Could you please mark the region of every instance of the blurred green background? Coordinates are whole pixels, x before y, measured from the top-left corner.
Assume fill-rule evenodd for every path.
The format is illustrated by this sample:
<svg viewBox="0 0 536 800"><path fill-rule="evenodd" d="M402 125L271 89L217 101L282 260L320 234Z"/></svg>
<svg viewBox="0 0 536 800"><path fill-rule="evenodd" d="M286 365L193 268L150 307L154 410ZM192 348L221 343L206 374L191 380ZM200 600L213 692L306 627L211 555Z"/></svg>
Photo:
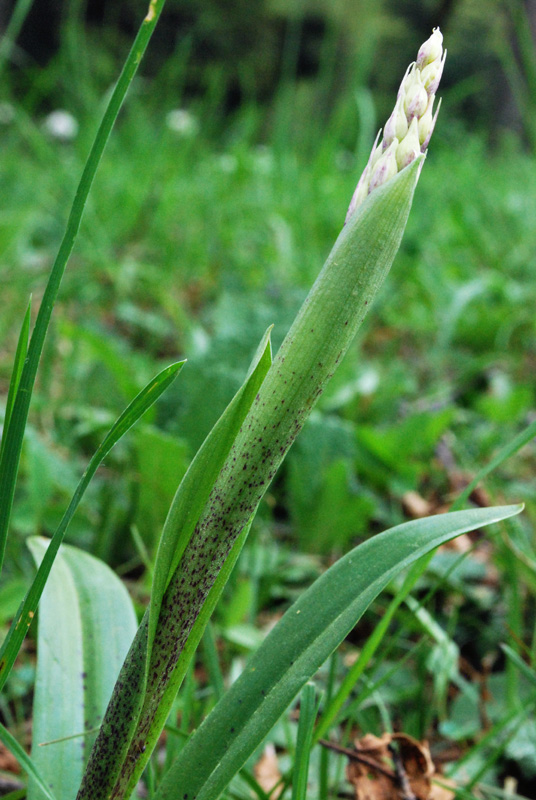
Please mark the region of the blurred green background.
<svg viewBox="0 0 536 800"><path fill-rule="evenodd" d="M356 341L266 496L220 619L222 625L251 622L262 609L284 603L319 570L318 556L333 558L367 536L415 515L443 510L480 467L535 418L536 185L536 2L532 0L262 0L170 0L107 148L63 284L34 399L10 541L9 577L0 600L5 622L31 573L23 541L28 534L52 534L87 460L112 421L157 368L186 355L189 363L163 400L112 453L93 484L66 538L108 561L130 580L134 596L143 601L148 587L144 563L152 557L169 502L194 452L240 383L263 331L273 322L276 349L338 233L376 132L390 113L404 69L435 26L440 25L449 54L439 94L444 100L403 243L392 271ZM0 22L17 35L14 42L4 39L0 83L0 288L0 391L6 393L17 333L30 293L36 309L59 243L76 186L107 97L146 9L146 1L36 0L3 6ZM492 475L473 503L526 501L527 513L495 539L494 555L469 557L469 567L446 580L458 606L452 629L465 658L476 665L511 634L535 648L533 618L536 579L534 449L532 443ZM450 564L446 553L433 562L438 575ZM436 613L448 626L452 611L438 603ZM421 718L414 732L427 730Z"/></svg>

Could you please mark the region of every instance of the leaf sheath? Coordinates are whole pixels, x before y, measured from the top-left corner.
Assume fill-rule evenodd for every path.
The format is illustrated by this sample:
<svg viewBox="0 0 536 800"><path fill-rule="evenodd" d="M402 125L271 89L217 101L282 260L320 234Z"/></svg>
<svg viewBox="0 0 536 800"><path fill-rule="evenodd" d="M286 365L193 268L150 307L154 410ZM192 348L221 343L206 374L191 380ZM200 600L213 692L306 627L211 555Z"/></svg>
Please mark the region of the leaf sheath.
<svg viewBox="0 0 536 800"><path fill-rule="evenodd" d="M147 677L146 698L119 781L112 796L118 800L128 795L140 774L147 757L147 743L154 740L156 731L163 725L164 716L160 706L188 636L233 545L246 523L251 518L283 459L346 351L390 268L401 241L422 163L420 157L387 184L373 193L344 228L262 384L239 432L163 598Z"/></svg>

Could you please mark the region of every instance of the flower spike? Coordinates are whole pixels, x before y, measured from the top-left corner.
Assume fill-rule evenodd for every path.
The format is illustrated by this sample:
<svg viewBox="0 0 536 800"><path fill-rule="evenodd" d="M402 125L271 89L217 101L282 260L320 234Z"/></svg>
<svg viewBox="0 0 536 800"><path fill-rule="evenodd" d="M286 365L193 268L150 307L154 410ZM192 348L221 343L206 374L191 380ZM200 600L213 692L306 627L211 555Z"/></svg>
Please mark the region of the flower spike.
<svg viewBox="0 0 536 800"><path fill-rule="evenodd" d="M442 47L443 37L439 28L435 28L428 40L421 45L415 62L409 65L400 85L394 110L385 125L383 137L379 143L381 130L378 134L366 167L359 181L351 201L346 218L346 222L364 201L369 193L383 184L415 160L421 153L425 153L437 119L440 101L434 113L435 95L442 75L446 54Z"/></svg>

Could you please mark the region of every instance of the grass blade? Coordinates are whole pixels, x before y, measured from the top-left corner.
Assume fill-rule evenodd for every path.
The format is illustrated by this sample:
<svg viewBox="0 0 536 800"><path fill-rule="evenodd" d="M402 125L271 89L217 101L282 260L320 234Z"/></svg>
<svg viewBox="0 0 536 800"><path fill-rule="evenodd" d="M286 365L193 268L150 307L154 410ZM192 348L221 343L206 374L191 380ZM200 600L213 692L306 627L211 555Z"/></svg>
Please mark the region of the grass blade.
<svg viewBox="0 0 536 800"><path fill-rule="evenodd" d="M292 800L306 800L310 754L315 719L319 704L316 700L316 689L314 684L306 684L301 694L300 701L300 708L292 787Z"/></svg>
<svg viewBox="0 0 536 800"><path fill-rule="evenodd" d="M35 782L39 787L44 796L50 800L56 800L55 795L51 792L39 770L24 749L6 728L0 722L0 740L4 745L14 756L22 767Z"/></svg>
<svg viewBox="0 0 536 800"><path fill-rule="evenodd" d="M478 484L489 474L536 436L536 421L534 421L523 431L519 434L510 442L500 449L496 456L486 465L479 471L475 477L457 498L450 508L451 511L459 510L467 500Z"/></svg>
<svg viewBox="0 0 536 800"><path fill-rule="evenodd" d="M25 359L27 354L28 347L31 307L31 298L30 300L23 321L17 345L12 374L8 391L4 420L2 439L0 450L0 464L4 451L4 445L9 427L14 402L16 397Z"/></svg>
<svg viewBox="0 0 536 800"><path fill-rule="evenodd" d="M536 687L536 671L527 664L512 648L505 644L501 644L501 648L509 660L511 660L523 675Z"/></svg>
<svg viewBox="0 0 536 800"><path fill-rule="evenodd" d="M527 718L531 716L535 706L535 702L530 702L520 710L515 718L515 723L511 727L502 720L493 727L489 732L493 738L501 732L505 732L502 738L495 746L484 762L466 785L467 790L471 790L477 785L480 780L496 762L504 752L507 745L514 737L522 724ZM486 737L485 735L471 752L474 753L483 743Z"/></svg>
<svg viewBox="0 0 536 800"><path fill-rule="evenodd" d="M293 605L266 639L242 674L188 742L158 788L154 800L177 800L185 796L206 800L218 796L269 731L300 689L352 629L363 612L395 574L440 544L459 534L519 513L521 506L509 506L490 509L477 509L408 522L370 539L336 563Z"/></svg>
<svg viewBox="0 0 536 800"><path fill-rule="evenodd" d="M151 0L148 12L142 23L106 109L84 168L71 209L62 241L45 289L29 345L27 358L24 364L5 442L3 458L0 462L0 572L3 564L24 433L36 375L50 320L63 275L77 235L88 196L100 161L110 134L127 92L151 37L166 0Z"/></svg>
<svg viewBox="0 0 536 800"><path fill-rule="evenodd" d="M54 534L34 580L12 624L0 651L0 690L4 686L21 646L28 628L34 616L53 563L70 522L94 474L113 447L172 383L185 362L183 361L172 364L160 372L134 399L116 421L92 458L81 479L57 530Z"/></svg>
<svg viewBox="0 0 536 800"><path fill-rule="evenodd" d="M33 3L33 0L18 0L0 40L0 76L5 64L11 55L15 43Z"/></svg>
<svg viewBox="0 0 536 800"><path fill-rule="evenodd" d="M430 559L426 558L421 561L416 562L411 568L402 586L390 603L379 622L367 640L356 661L350 668L336 693L327 704L315 732L315 742L324 737L331 726L362 675L385 635L396 611L407 596L428 565Z"/></svg>
<svg viewBox="0 0 536 800"><path fill-rule="evenodd" d="M476 744L463 755L448 771L448 777L456 779L457 774L463 774L463 767L474 758L476 754L480 753L490 746L494 739L505 730L505 736L500 746L499 755L509 739L515 734L521 724L532 712L535 705L534 700L521 708L515 708L491 727L479 740ZM469 790L484 772L479 770L476 776L473 776L468 786ZM486 768L490 765L486 761Z"/></svg>
<svg viewBox="0 0 536 800"><path fill-rule="evenodd" d="M209 621L205 629L203 637L203 645L204 663L208 673L210 686L214 692L216 700L221 699L225 692L224 677L221 669L214 631L212 626Z"/></svg>

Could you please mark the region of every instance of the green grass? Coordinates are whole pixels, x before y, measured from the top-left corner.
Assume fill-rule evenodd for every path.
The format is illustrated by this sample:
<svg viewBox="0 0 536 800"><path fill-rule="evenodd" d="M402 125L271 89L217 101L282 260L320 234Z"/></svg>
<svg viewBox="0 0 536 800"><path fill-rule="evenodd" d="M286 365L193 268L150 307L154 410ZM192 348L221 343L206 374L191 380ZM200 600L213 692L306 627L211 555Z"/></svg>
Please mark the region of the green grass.
<svg viewBox="0 0 536 800"><path fill-rule="evenodd" d="M180 136L165 125L166 111L140 82L115 131L98 175L57 306L26 439L1 609L6 621L31 571L23 540L29 533L53 533L90 453L127 402L160 366L187 355L181 380L137 430L110 455L83 502L66 538L119 567L141 607L148 591L142 563L154 555L157 536L180 475L242 379L256 341L273 321L276 349L339 229L360 170L358 116L349 102L317 131L292 134L282 149L275 118L251 106L222 121L216 103L199 103L191 109L200 126L197 137ZM262 630L325 566L328 560L378 530L406 519L402 496L413 489L438 509L455 498L457 473L474 474L534 418L536 174L533 157L507 135L490 152L482 137L465 133L443 109L396 266L360 334L268 494L215 618L214 630L178 700L168 733L169 752L180 748L183 735L201 722L227 680L238 672L246 654L257 647ZM499 649L500 642L536 657L536 631L531 621L536 585L534 447L529 445L487 478L486 488L494 502L527 502L525 517L504 523L491 541L473 537L473 550L460 564L452 550L436 554L413 595L421 599L433 593L426 606L431 618L403 604L347 703L334 734L347 745L353 731L381 733L389 723L440 748L456 742L464 776L499 785L510 769L519 778L521 795L536 772L536 753L527 745L534 722L521 716L534 694L530 682ZM0 270L4 311L0 320L0 388L7 390L17 331L31 292L38 305L94 130L92 118L82 119L80 136L72 143L55 143L21 107L5 130L0 177L4 199L0 219ZM389 595L379 599L344 646L339 661L318 676L319 691L332 692L385 610ZM27 716L32 658L26 653L2 703L2 714L14 726ZM312 797L319 785L343 785L341 758L315 749L311 761ZM285 717L270 737L282 750L281 772L291 774L297 726ZM226 796L244 797L250 778L235 781ZM356 141L338 126L342 118L354 125ZM155 760L151 782L163 769Z"/></svg>
<svg viewBox="0 0 536 800"><path fill-rule="evenodd" d="M243 133L245 112L215 141L181 139L152 114L145 118L138 107L124 118L103 163L62 292L54 327L54 348L62 357L52 356L50 345L41 378L42 396L52 393L58 402L47 400L43 414L56 414L60 444L81 447L105 416L130 398L136 387L153 373L154 362L181 354L190 358L183 385L167 397L160 409L159 425L184 440L185 453L192 454L237 386L256 337L273 321L276 347L338 230L358 169L352 154L331 135L313 159L291 149L283 154ZM311 428L320 428L324 445L313 454L323 468L316 471L305 435L294 451L295 462L307 461L318 478L336 460L364 462L344 477L363 481L367 489L397 494L409 488L445 492L439 470L431 462L439 437L447 430L459 469L475 469L528 420L535 399L531 371L534 352L533 298L535 173L531 160L511 141L490 156L481 140L451 134L435 141L396 266L352 352L331 385ZM7 312L1 321L3 341L11 344L29 292L39 298L83 151L82 142L57 147L38 136L54 166L24 151L13 128L2 179L11 202L2 231L2 273ZM411 439L411 427L424 425L426 433L401 463L395 463L401 439ZM306 487L295 485L285 503L297 511L308 503ZM379 511L372 498L359 512L368 519ZM531 474L525 458L516 465L519 480ZM10 350L3 349L2 370L7 379ZM294 486L293 471L291 458L288 469L290 486ZM212 403L202 403L209 383ZM382 511L396 520L396 509ZM23 158L24 170L12 169Z"/></svg>

